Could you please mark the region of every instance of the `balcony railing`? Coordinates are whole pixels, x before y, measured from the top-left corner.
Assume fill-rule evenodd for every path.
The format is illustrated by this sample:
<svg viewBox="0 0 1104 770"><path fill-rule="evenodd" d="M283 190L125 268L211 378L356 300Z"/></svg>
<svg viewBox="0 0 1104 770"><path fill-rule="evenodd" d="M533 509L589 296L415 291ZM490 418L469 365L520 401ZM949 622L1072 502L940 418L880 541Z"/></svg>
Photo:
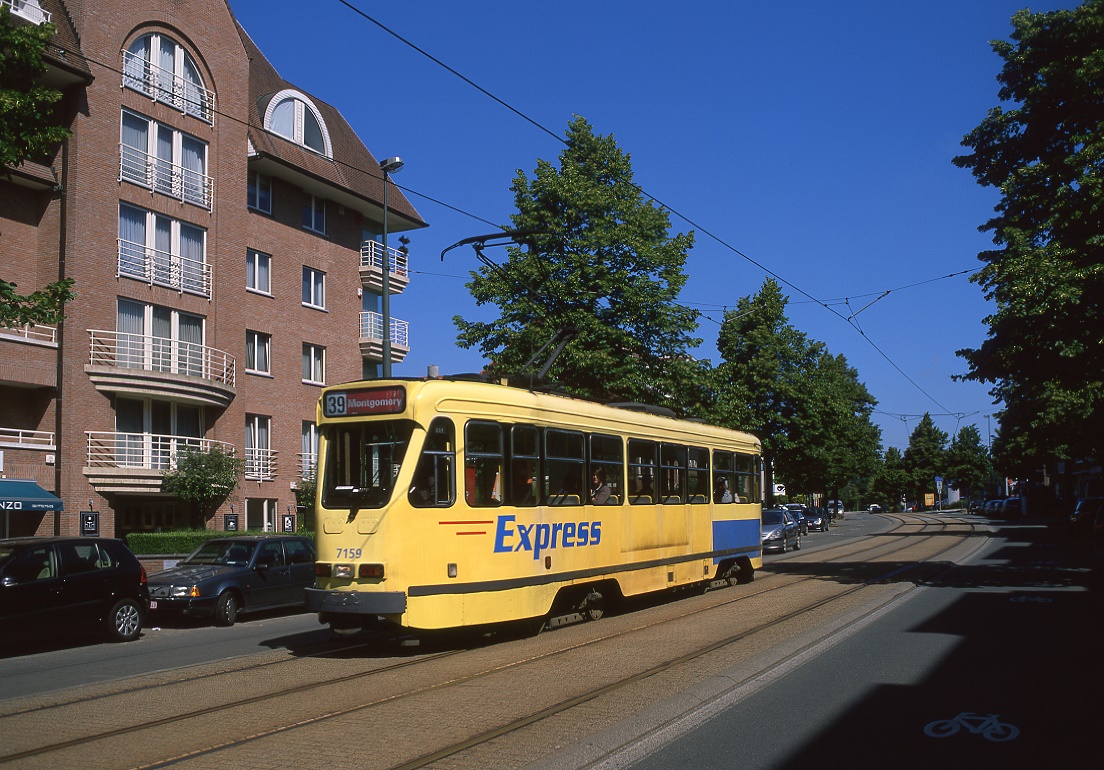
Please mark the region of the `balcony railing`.
<svg viewBox="0 0 1104 770"><path fill-rule="evenodd" d="M226 352L195 343L146 335L106 330L89 330L90 340L90 365L95 366L117 367L198 377L231 388L235 387L236 358Z"/></svg>
<svg viewBox="0 0 1104 770"><path fill-rule="evenodd" d="M125 468L166 471L174 468L178 452L185 449L207 451L219 445L226 453L234 453L234 446L226 442L192 437L142 433L112 432L89 432L87 436L87 466L95 468Z"/></svg>
<svg viewBox="0 0 1104 770"><path fill-rule="evenodd" d="M159 193L208 209L212 208L213 181L210 176L149 154L144 150L136 148L120 143L120 181L124 180L153 190Z"/></svg>
<svg viewBox="0 0 1104 770"><path fill-rule="evenodd" d="M245 478L251 480L265 481L274 479L277 473L277 451L272 449L252 448L246 448Z"/></svg>
<svg viewBox="0 0 1104 770"><path fill-rule="evenodd" d="M204 261L184 257L138 243L118 239L118 275L137 279L145 282L169 287L181 292L186 292L210 298L212 282L212 267Z"/></svg>
<svg viewBox="0 0 1104 770"><path fill-rule="evenodd" d="M0 0L0 5L5 5L9 7L13 14L23 17L37 24L48 23L52 22L52 14L42 9L37 0Z"/></svg>
<svg viewBox="0 0 1104 770"><path fill-rule="evenodd" d="M382 292L382 273L384 260L382 243L370 240L362 242L360 267L361 279L365 286L378 292ZM388 247L387 251L390 270L389 279L389 293L396 294L401 294L409 283L408 256L406 252Z"/></svg>
<svg viewBox="0 0 1104 770"><path fill-rule="evenodd" d="M315 477L316 473L318 456L316 452L312 453L306 453L298 452L299 468L299 475L301 479L306 479Z"/></svg>
<svg viewBox="0 0 1104 770"><path fill-rule="evenodd" d="M0 427L0 446L12 447L50 451L56 450L55 434L53 432L7 428Z"/></svg>
<svg viewBox="0 0 1104 770"><path fill-rule="evenodd" d="M372 311L365 311L360 313L360 339L383 340L383 321L382 314ZM390 338L392 345L397 345L408 348L408 321L390 318Z"/></svg>
<svg viewBox="0 0 1104 770"><path fill-rule="evenodd" d="M215 93L145 59L142 55L123 50L123 86L139 91L154 100L169 104L185 114L193 116L211 124L215 106Z"/></svg>
<svg viewBox="0 0 1104 770"><path fill-rule="evenodd" d="M57 330L53 327L32 324L18 327L0 327L0 336L18 337L34 343L57 347Z"/></svg>

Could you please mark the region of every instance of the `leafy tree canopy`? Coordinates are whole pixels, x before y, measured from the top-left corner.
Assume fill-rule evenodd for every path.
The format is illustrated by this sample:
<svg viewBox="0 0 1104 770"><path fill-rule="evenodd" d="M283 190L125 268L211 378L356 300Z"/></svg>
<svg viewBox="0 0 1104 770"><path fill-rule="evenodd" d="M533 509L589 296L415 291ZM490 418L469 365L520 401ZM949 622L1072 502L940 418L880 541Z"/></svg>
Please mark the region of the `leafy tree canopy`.
<svg viewBox="0 0 1104 770"><path fill-rule="evenodd" d="M512 186L517 213L512 216L514 229L530 231L525 248L512 246L500 271L482 267L467 285L479 305L498 305L501 317L488 323L454 318L462 348L478 347L491 362L488 372L496 376L519 373L524 363L560 330L570 329L575 335L550 370L550 378L575 394L600 400L635 401L677 406L681 387L704 380L704 367L686 352L701 342L691 336L697 327L697 313L676 303L685 281L684 265L693 241L692 233L669 236L669 216L665 209L644 198L633 180L630 158L610 136L597 136L583 117L570 122L558 166L540 159L532 179L519 170Z"/></svg>
<svg viewBox="0 0 1104 770"><path fill-rule="evenodd" d="M995 216L980 229L991 232L996 248L978 255L985 265L974 278L997 308L987 319L988 337L979 348L958 351L970 366L965 378L994 384L990 392L1005 407L999 415L1003 430L992 450L1004 471L1026 478L1052 458L1100 457L1104 433L1104 201L1104 0L1088 0L1076 9L1042 13L1020 11L1013 16L1011 41L995 40L992 48L1004 60L998 96L1005 106L996 106L962 141L973 152L954 158L954 164L970 170L981 185L1001 190Z"/></svg>
<svg viewBox="0 0 1104 770"><path fill-rule="evenodd" d="M207 451L193 448L183 449L177 454L175 467L163 474L162 491L174 495L184 502L193 505L197 515L193 523L196 528L202 528L207 519L214 514L217 509L238 487L244 468L244 461L216 445Z"/></svg>
<svg viewBox="0 0 1104 770"><path fill-rule="evenodd" d="M908 496L922 502L924 494L934 494L936 490L935 477L945 475L945 458L948 434L937 427L929 414L925 413L910 436L909 445L903 456L903 464L909 480Z"/></svg>
<svg viewBox="0 0 1104 770"><path fill-rule="evenodd" d="M62 95L58 90L38 85L38 81L47 69L41 55L57 30L53 24L28 24L12 18L8 5L0 5L0 165L17 165L28 159L41 159L59 142L70 135L69 130L58 123L53 112Z"/></svg>
<svg viewBox="0 0 1104 770"><path fill-rule="evenodd" d="M779 479L786 480L788 492L825 492L834 494L850 480L870 473L875 466L881 433L869 418L876 402L843 357L830 355L823 343L810 340L788 322L785 312L787 301L776 281L767 278L757 295L739 299L736 308L725 313L717 343L722 360L714 372L715 405L712 418L720 424L754 433L762 439L764 457Z"/></svg>

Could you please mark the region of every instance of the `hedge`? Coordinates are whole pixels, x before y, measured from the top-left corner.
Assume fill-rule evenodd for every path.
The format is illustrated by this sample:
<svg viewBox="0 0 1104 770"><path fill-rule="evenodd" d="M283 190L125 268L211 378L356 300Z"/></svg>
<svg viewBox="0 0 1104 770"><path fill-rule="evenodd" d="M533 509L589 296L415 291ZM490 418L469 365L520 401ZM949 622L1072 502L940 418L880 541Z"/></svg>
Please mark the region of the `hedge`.
<svg viewBox="0 0 1104 770"><path fill-rule="evenodd" d="M190 554L203 543L212 539L248 535L296 534L314 539L314 532L278 533L266 532L259 530L241 531L237 532L225 531L185 530L155 533L143 532L128 534L125 538L128 547L137 555L168 554Z"/></svg>

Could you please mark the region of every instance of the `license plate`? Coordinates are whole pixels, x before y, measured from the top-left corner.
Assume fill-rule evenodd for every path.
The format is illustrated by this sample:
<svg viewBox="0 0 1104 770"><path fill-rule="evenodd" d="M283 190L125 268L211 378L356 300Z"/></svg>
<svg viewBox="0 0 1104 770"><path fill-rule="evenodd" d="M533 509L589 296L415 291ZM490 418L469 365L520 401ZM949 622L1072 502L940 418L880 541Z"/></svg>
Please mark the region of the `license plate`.
<svg viewBox="0 0 1104 770"><path fill-rule="evenodd" d="M157 601L151 601L150 604L150 609L156 609L157 607Z"/></svg>

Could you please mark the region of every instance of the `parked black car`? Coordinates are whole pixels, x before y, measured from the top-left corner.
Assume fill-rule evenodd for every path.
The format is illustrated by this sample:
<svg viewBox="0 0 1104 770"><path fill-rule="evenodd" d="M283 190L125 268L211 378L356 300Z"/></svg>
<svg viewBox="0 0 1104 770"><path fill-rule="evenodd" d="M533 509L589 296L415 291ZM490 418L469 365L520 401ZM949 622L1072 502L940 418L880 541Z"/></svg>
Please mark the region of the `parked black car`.
<svg viewBox="0 0 1104 770"><path fill-rule="evenodd" d="M823 532L827 532L829 528L829 519L826 510L818 507L813 507L805 510L804 515L808 530L814 530Z"/></svg>
<svg viewBox="0 0 1104 770"><path fill-rule="evenodd" d="M220 538L208 541L176 566L150 576L151 611L156 614L210 615L219 626L233 626L239 613L279 607L304 605L305 589L314 585L315 546L307 537L284 535Z"/></svg>
<svg viewBox="0 0 1104 770"><path fill-rule="evenodd" d="M140 636L143 619L150 605L146 572L136 557L120 539L84 537L30 537L0 540L0 640L7 642L51 634L69 634L78 629L100 629L113 641L132 641Z"/></svg>
<svg viewBox="0 0 1104 770"><path fill-rule="evenodd" d="M798 526L799 530L802 535L807 535L809 528L808 523L805 516L806 506L802 504L787 504L783 507L789 512L790 516Z"/></svg>
<svg viewBox="0 0 1104 770"><path fill-rule="evenodd" d="M1073 511L1068 518L1068 526L1070 531L1079 536L1087 536L1091 534L1098 516L1104 509L1104 497L1088 497L1077 500Z"/></svg>

